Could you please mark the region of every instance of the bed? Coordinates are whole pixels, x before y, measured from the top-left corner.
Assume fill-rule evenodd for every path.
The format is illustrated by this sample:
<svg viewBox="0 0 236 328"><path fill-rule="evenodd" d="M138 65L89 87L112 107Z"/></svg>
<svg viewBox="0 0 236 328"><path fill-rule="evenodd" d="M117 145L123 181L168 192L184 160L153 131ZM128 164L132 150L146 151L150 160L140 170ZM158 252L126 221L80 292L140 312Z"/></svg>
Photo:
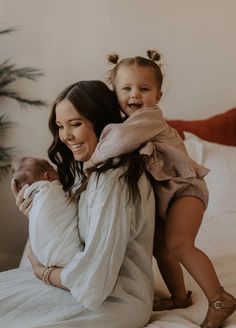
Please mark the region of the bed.
<svg viewBox="0 0 236 328"><path fill-rule="evenodd" d="M209 190L209 205L205 214L204 220L197 238L197 245L207 253L213 262L218 275L223 286L236 297L236 107L230 110L204 120L188 121L180 120L168 121L169 124L177 129L184 140L186 146L191 157L199 163L211 169L210 173L206 176L206 180ZM189 275L185 271L185 280L188 289L192 290L194 305L186 309L182 309L159 312L153 312L152 318L148 328L197 328L205 316L207 308L207 301L199 287ZM161 278L154 261L154 265L156 284L156 297L164 298L169 296L168 292ZM236 328L236 313L234 313L226 322L224 327L232 328Z"/></svg>
<svg viewBox="0 0 236 328"><path fill-rule="evenodd" d="M167 122L178 130L183 139L191 157L199 163L211 169L211 171L206 178L210 194L209 205L204 220L197 238L197 245L209 255L213 262L222 284L227 290L236 296L236 180L236 108L233 109L207 119L194 121L172 120ZM151 328L197 328L205 316L207 308L207 301L200 289L189 275L185 271L185 279L187 288L193 292L193 297L194 305L186 309L158 312L153 312L150 322L146 327ZM153 260L153 266L155 274L156 288L155 294L157 298L161 298L169 296L166 288L160 276L155 260ZM22 281L31 275L30 270L27 271L27 262L24 254L18 270L22 270ZM236 312L227 321L225 326L229 328L236 327ZM74 303L70 304L70 300L64 299L64 304L70 309L72 318L74 309L73 310ZM62 292L58 289L58 301L61 306L62 300ZM40 290L41 286L41 282L37 280L36 285L31 287ZM36 292L36 295L32 302L36 303L39 296ZM53 309L49 307L50 315L54 314Z"/></svg>

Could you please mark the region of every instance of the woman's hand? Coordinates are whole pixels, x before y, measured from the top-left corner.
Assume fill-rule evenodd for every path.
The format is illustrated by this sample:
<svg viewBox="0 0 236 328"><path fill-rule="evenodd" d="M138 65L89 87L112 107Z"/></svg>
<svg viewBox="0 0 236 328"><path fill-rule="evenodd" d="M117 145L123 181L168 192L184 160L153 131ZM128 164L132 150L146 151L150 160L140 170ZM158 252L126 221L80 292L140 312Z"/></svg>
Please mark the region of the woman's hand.
<svg viewBox="0 0 236 328"><path fill-rule="evenodd" d="M27 250L26 254L28 258L31 263L33 271L36 277L40 279L41 280L43 280L43 274L44 272L47 268L40 263L34 254L30 245L30 243L27 248ZM61 275L62 268L58 267L54 267L56 268L51 272L49 277L50 282L53 286L58 287L62 289L68 290L63 284L62 286L61 280L60 273Z"/></svg>
<svg viewBox="0 0 236 328"><path fill-rule="evenodd" d="M18 193L18 191L15 180L13 179L12 178L11 185L11 189L14 196L16 200L16 205L19 209L25 216L29 217L29 212L32 206L32 201L33 197L31 196L30 196L26 199L25 200L23 196L25 191L29 185L25 185Z"/></svg>
<svg viewBox="0 0 236 328"><path fill-rule="evenodd" d="M33 271L37 278L38 277L41 281L44 270L47 268L41 264L38 260L34 254L30 245L29 243L27 246L26 255L28 258L32 266Z"/></svg>

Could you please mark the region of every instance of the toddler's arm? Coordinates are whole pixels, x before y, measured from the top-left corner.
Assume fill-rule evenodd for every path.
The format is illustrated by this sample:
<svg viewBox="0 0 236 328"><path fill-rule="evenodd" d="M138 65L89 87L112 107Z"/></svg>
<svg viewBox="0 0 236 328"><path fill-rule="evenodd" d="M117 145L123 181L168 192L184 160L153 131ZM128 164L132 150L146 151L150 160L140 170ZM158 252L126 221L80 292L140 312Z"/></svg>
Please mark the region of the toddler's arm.
<svg viewBox="0 0 236 328"><path fill-rule="evenodd" d="M95 151L91 157L90 162L87 166L95 165L109 158L113 158L121 155L129 153L137 149L144 143L152 139L166 128L166 123L163 117L161 110L157 107L153 108L148 108L139 110L129 117L127 120L120 124L108 124L104 129L102 133L98 144Z"/></svg>

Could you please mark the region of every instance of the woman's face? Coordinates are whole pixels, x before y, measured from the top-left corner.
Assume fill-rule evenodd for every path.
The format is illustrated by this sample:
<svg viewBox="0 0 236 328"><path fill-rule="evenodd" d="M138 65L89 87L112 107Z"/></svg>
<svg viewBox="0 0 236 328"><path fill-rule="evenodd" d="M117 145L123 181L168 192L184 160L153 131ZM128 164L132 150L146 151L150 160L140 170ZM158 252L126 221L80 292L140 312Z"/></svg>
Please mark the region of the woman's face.
<svg viewBox="0 0 236 328"><path fill-rule="evenodd" d="M56 118L56 123L58 127L59 135L60 140L67 145L67 146L72 152L75 160L83 162L88 161L95 149L98 142L98 138L95 134L93 124L83 116L79 113L70 101L65 99L58 103L55 110Z"/></svg>

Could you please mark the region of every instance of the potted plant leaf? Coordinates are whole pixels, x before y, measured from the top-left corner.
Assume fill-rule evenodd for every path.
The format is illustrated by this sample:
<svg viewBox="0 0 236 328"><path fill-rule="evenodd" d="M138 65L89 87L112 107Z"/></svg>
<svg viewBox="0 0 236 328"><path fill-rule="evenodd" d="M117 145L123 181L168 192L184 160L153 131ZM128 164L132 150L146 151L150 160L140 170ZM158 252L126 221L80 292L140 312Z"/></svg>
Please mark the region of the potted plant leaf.
<svg viewBox="0 0 236 328"><path fill-rule="evenodd" d="M15 82L24 79L35 81L39 78L43 76L43 72L37 68L31 67L17 67L17 65L11 62L10 59L4 59L0 64L0 110L1 108L1 101L4 98L9 98L13 99L23 106L44 106L45 102L41 100L34 99L30 99L22 95L13 88L12 85ZM13 148L5 147L2 143L3 138L11 127L12 125L5 115L0 114L0 181L5 173L9 171L13 154L12 152ZM14 32L18 29L15 28L9 28L0 30L0 36Z"/></svg>

